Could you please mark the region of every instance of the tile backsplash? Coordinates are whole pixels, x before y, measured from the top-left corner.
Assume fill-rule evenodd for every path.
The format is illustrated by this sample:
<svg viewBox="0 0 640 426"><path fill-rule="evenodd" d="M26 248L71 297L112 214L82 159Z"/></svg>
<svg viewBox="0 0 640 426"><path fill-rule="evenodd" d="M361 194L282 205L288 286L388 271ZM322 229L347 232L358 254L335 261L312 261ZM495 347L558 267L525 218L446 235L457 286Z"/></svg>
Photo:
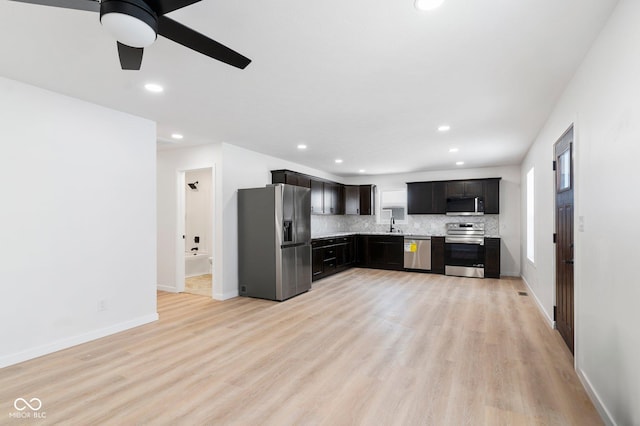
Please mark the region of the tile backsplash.
<svg viewBox="0 0 640 426"><path fill-rule="evenodd" d="M485 235L499 237L499 215L469 216L423 215L409 215L406 224L395 224L393 227L407 233L415 233L429 235L445 235L446 223L463 222L485 222ZM377 223L377 216L336 215L311 215L311 227L312 237L320 236L340 232L384 232L389 230L389 223Z"/></svg>

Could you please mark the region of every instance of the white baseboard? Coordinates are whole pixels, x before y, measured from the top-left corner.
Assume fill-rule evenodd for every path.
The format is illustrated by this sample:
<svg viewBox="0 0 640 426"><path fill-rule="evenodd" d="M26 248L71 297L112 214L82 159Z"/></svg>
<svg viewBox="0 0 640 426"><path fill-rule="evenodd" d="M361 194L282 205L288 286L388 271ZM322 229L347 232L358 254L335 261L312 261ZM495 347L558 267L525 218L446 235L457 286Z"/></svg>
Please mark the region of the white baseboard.
<svg viewBox="0 0 640 426"><path fill-rule="evenodd" d="M74 346L114 334L158 320L158 314L155 313L123 322L114 325L60 340L16 353L7 355L0 357L0 368L2 368L32 359Z"/></svg>
<svg viewBox="0 0 640 426"><path fill-rule="evenodd" d="M173 293L178 293L177 289L174 287L173 286L157 285L157 290Z"/></svg>
<svg viewBox="0 0 640 426"><path fill-rule="evenodd" d="M597 392L596 392L587 376L580 368L576 368L577 375L583 386L590 398L596 409L605 423L610 426L617 426L611 414L603 403Z"/></svg>
<svg viewBox="0 0 640 426"><path fill-rule="evenodd" d="M552 317L546 312L543 306L535 293L527 281L524 276L520 275L521 278L525 284L528 289L530 295L532 295L535 302L538 308L543 315L543 316L547 321L548 325L554 330L556 325Z"/></svg>
<svg viewBox="0 0 640 426"><path fill-rule="evenodd" d="M232 291L224 293L214 293L213 295L213 299L215 300L222 301L237 297L239 296L239 292L236 290L237 291Z"/></svg>

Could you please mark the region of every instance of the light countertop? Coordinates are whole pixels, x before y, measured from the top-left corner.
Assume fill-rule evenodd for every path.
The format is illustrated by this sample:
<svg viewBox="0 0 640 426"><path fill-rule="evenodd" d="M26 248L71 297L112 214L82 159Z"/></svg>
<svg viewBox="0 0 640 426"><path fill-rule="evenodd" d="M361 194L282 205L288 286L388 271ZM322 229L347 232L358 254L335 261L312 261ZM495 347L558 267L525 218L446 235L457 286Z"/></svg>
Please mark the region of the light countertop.
<svg viewBox="0 0 640 426"><path fill-rule="evenodd" d="M319 239L342 237L348 236L361 235L384 235L389 236L412 237L443 237L446 235L438 234L407 233L399 232L381 232L370 231L366 232L339 232L320 234L311 236L312 240ZM484 236L487 238L501 238L496 235L490 235L488 234Z"/></svg>

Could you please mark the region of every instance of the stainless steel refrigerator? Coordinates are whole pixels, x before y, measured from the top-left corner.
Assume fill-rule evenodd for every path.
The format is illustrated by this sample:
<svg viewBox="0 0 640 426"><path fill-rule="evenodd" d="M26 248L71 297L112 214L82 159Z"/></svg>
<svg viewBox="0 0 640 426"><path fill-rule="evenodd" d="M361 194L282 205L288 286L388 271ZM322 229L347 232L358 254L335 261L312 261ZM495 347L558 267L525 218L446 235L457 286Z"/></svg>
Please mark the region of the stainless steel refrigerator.
<svg viewBox="0 0 640 426"><path fill-rule="evenodd" d="M238 190L238 231L239 291L241 296L246 296L281 301L307 291L311 288L311 251L310 210L310 189L284 184L274 184L262 188L242 189Z"/></svg>

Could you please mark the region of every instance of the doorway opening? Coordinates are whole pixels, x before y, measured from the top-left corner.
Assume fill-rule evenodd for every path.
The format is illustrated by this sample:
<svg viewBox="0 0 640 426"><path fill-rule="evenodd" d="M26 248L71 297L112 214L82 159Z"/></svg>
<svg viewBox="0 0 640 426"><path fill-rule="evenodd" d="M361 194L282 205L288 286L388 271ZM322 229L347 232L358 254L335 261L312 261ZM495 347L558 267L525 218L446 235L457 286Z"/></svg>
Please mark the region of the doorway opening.
<svg viewBox="0 0 640 426"><path fill-rule="evenodd" d="M182 231L184 273L179 278L179 284L183 284L182 292L198 295L212 297L213 278L213 254L214 250L213 235L213 168L184 170L184 179L180 186L185 197L180 197L183 208L183 221Z"/></svg>

